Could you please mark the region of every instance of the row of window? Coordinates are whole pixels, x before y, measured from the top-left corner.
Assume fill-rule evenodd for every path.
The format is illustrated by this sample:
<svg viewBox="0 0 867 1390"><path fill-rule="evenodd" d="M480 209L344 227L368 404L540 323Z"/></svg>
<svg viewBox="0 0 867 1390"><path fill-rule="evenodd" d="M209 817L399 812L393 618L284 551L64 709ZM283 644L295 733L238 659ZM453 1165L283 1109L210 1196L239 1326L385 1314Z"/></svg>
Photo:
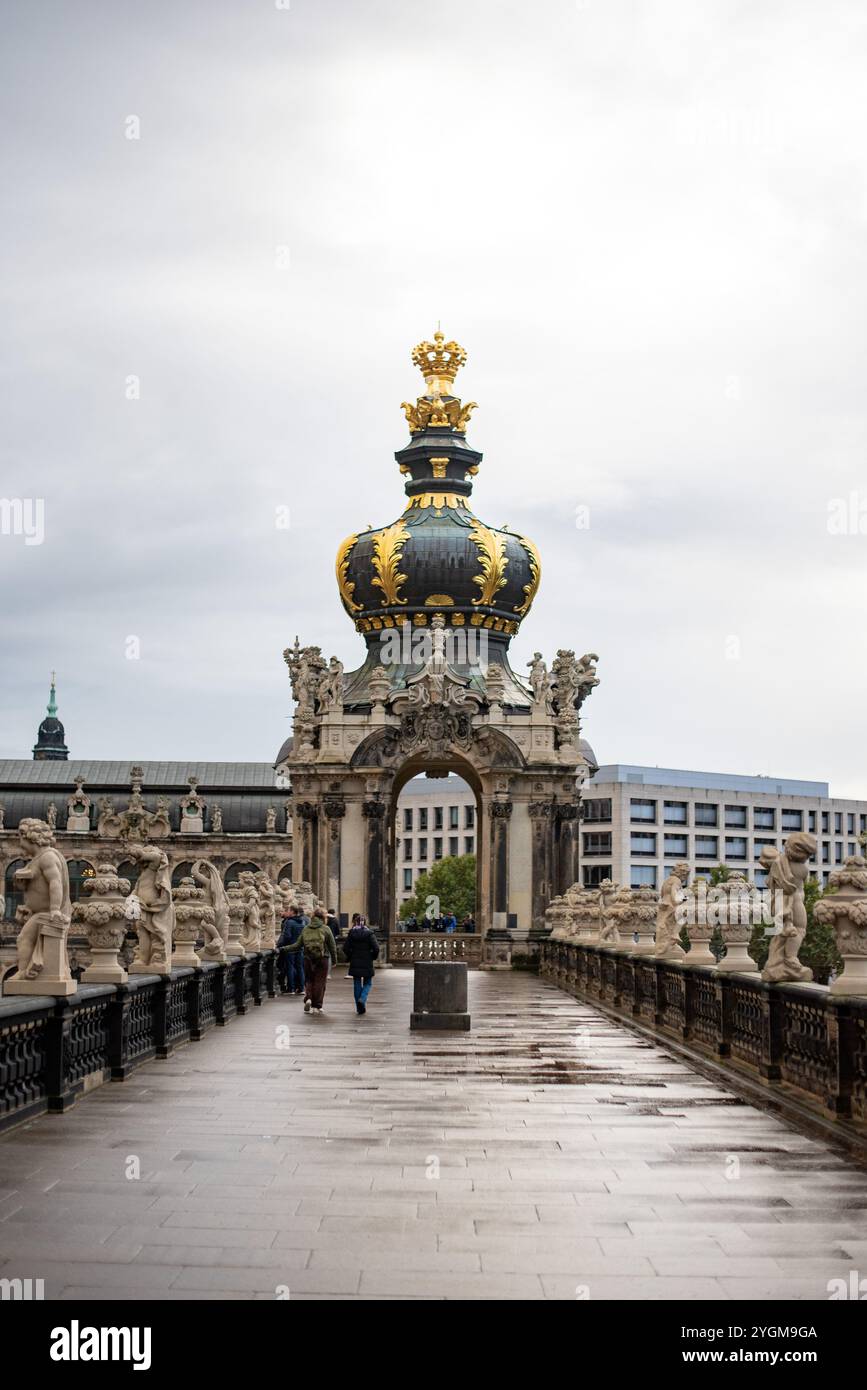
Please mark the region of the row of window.
<svg viewBox="0 0 867 1390"><path fill-rule="evenodd" d="M613 854L612 832L590 832L583 835L583 853L585 857L609 857ZM630 854L657 858L659 835L654 832L630 832ZM694 859L718 859L720 852L720 836L694 834ZM664 856L690 859L688 835L666 833L662 836ZM745 861L750 857L748 839L744 836L724 836L724 859ZM753 858L757 860L765 846L776 847L776 840L764 837L753 837ZM833 846L833 863L842 865L844 857L844 842L838 841ZM822 863L832 863L832 843L824 840L821 846ZM845 855L853 856L860 852L855 840L845 843Z"/></svg>
<svg viewBox="0 0 867 1390"><path fill-rule="evenodd" d="M435 836L432 841L433 859L439 860L446 856L455 857L461 854L474 854L474 836L465 836L463 841L464 847L462 852L460 848L460 837L451 835L448 839L448 849L444 850L444 838ZM403 859L426 861L428 857L428 838L418 838L415 843L415 853L413 849L413 841L410 837L403 840Z"/></svg>
<svg viewBox="0 0 867 1390"><path fill-rule="evenodd" d="M460 806L436 806L432 808L423 807L407 807L403 809L403 831L419 830L424 831L429 830L429 810L433 810L433 830L444 830L446 808L448 812L448 830L456 830L460 829ZM474 825L475 808L472 804L463 807L464 813L464 829L472 829Z"/></svg>
<svg viewBox="0 0 867 1390"><path fill-rule="evenodd" d="M821 811L821 823L815 810L803 811L799 809L754 806L752 810L752 828L759 830L776 830L779 809L779 829L785 832L801 831L806 828L810 833L819 833L819 823L822 835L851 835L867 832L867 814ZM693 822L695 826L719 826L721 811L723 828L749 829L748 813L751 808L745 805L724 805L695 802L693 808ZM590 798L583 802L584 823L610 823L612 818L612 802L610 798ZM630 798L630 821L657 824L659 803L654 799ZM662 824L689 825L689 802L664 800L662 804Z"/></svg>
<svg viewBox="0 0 867 1390"><path fill-rule="evenodd" d="M648 887L656 889L660 886L660 872L655 865L640 865L632 864L630 868L630 884L631 888ZM597 887L606 879L612 879L612 864L583 865L583 882L585 887ZM767 875L765 871L757 868L750 876L756 887L761 889L767 885ZM711 875L711 868L699 868L694 871L694 879L701 878L708 881ZM816 875L825 886L829 878L829 870ZM666 866L661 872L662 879L671 872L671 866Z"/></svg>

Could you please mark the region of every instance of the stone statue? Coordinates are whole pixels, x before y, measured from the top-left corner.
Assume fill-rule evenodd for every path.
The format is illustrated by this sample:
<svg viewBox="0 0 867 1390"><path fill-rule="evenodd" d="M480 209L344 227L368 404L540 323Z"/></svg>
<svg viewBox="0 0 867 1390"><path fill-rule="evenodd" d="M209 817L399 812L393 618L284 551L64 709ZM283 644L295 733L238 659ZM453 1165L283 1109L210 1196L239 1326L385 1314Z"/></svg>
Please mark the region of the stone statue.
<svg viewBox="0 0 867 1390"><path fill-rule="evenodd" d="M221 833L223 829L222 820L222 807L218 804L212 808L211 827L213 833Z"/></svg>
<svg viewBox="0 0 867 1390"><path fill-rule="evenodd" d="M261 932L260 941L262 950L274 949L276 945L276 889L266 871L258 871L255 876L255 881L258 891L258 900Z"/></svg>
<svg viewBox="0 0 867 1390"><path fill-rule="evenodd" d="M171 887L171 877L166 853L157 847L148 845L130 848L130 856L142 866L135 891L141 908L137 923L138 945L129 973L168 975L171 969L170 957L175 918Z"/></svg>
<svg viewBox="0 0 867 1390"><path fill-rule="evenodd" d="M772 894L772 907L776 930L771 936L767 961L761 977L768 982L798 981L805 982L813 979L812 971L800 963L798 955L807 927L804 888L809 872L808 861L818 848L816 838L809 833L797 832L786 839L782 854L772 846L764 846L759 861L768 874L767 885Z"/></svg>
<svg viewBox="0 0 867 1390"><path fill-rule="evenodd" d="M5 830L5 805L2 803L0 803L0 830Z"/></svg>
<svg viewBox="0 0 867 1390"><path fill-rule="evenodd" d="M540 652L535 652L531 661L527 663L530 669L529 680L530 687L532 691L534 704L543 706L548 686L548 674L546 665Z"/></svg>
<svg viewBox="0 0 867 1390"><path fill-rule="evenodd" d="M203 922L204 944L198 955L201 961L212 961L220 963L226 960L225 948L229 938L229 909L228 900L221 876L215 865L205 860L198 860L193 864L191 876L193 880L205 893L206 903L213 911L213 925L209 922Z"/></svg>
<svg viewBox="0 0 867 1390"><path fill-rule="evenodd" d="M180 823L180 831L184 833L196 833L203 831L205 805L203 800L197 791L198 779L192 776L188 776L189 792L180 799L181 818Z"/></svg>
<svg viewBox="0 0 867 1390"><path fill-rule="evenodd" d="M245 871L238 876L245 909L241 941L245 954L256 954L260 949L260 915L258 889L253 872Z"/></svg>
<svg viewBox="0 0 867 1390"><path fill-rule="evenodd" d="M70 972L67 951L67 941L72 912L67 864L54 843L54 834L46 822L28 816L20 821L18 832L24 852L32 855L29 863L15 873L15 879L24 889L24 922L16 942L18 971L3 987L6 994L36 994L66 996L76 992L77 985Z"/></svg>
<svg viewBox="0 0 867 1390"><path fill-rule="evenodd" d="M332 656L327 669L321 676L318 689L320 708L324 713L342 709L343 693L343 682L344 666L336 656Z"/></svg>
<svg viewBox="0 0 867 1390"><path fill-rule="evenodd" d="M681 924L678 920L678 912L686 896L684 891L689 879L690 868L688 863L682 862L675 865L662 884L657 910L655 956L660 959L681 960L687 955L678 940Z"/></svg>
<svg viewBox="0 0 867 1390"><path fill-rule="evenodd" d="M598 942L603 945L615 946L619 944L620 940L617 924L617 917L615 909L616 900L620 890L619 886L610 879L605 879L599 884L598 897L599 929Z"/></svg>
<svg viewBox="0 0 867 1390"><path fill-rule="evenodd" d="M275 833L276 829L276 809L273 807L269 807L266 812L265 825L266 833Z"/></svg>
<svg viewBox="0 0 867 1390"><path fill-rule="evenodd" d="M400 715L434 706L469 713L477 712L482 704L482 696L468 689L469 681L460 676L447 661L445 617L437 612L432 618L429 631L430 653L421 671L407 679L403 690L393 693L389 700L393 712Z"/></svg>
<svg viewBox="0 0 867 1390"><path fill-rule="evenodd" d="M46 818L46 823L51 830L55 830L57 822L57 808L56 804L53 800L48 806Z"/></svg>

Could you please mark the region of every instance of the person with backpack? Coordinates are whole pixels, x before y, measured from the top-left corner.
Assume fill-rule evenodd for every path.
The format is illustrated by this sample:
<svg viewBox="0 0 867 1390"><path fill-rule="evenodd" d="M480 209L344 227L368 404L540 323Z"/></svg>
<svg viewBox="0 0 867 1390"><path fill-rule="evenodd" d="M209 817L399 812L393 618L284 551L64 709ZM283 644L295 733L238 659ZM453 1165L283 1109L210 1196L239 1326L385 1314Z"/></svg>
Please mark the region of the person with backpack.
<svg viewBox="0 0 867 1390"><path fill-rule="evenodd" d="M295 942L285 947L287 953L303 952L305 983L304 1011L321 1015L328 975L329 958L332 964L337 964L337 952L334 937L326 922L326 914L324 908L318 907L314 909L310 923L303 928Z"/></svg>
<svg viewBox="0 0 867 1390"><path fill-rule="evenodd" d="M357 1012L360 1016L366 1013L366 1005L375 971L373 962L379 956L379 944L373 931L368 928L361 917L357 921L353 918L353 924L342 944L345 957L349 965L349 973L353 980L354 994Z"/></svg>

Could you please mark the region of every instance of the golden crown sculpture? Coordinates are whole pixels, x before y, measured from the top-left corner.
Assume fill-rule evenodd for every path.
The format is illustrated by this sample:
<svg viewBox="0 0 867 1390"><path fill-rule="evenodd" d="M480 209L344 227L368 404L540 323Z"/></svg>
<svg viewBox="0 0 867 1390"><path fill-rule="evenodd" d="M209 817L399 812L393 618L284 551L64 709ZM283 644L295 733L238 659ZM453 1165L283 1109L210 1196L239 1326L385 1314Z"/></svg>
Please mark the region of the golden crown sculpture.
<svg viewBox="0 0 867 1390"><path fill-rule="evenodd" d="M442 383L446 383L448 388L452 385L459 369L465 364L467 357L465 349L455 341L445 342L443 332L437 331L434 335L434 342L424 341L420 343L413 349L412 358L414 365L418 366L432 395L448 394L448 389L444 390Z"/></svg>
<svg viewBox="0 0 867 1390"><path fill-rule="evenodd" d="M430 427L451 429L464 434L471 413L477 407L475 402L469 402L464 406L451 390L458 371L465 363L467 358L466 350L454 340L446 342L443 333L438 330L434 335L434 342L422 341L412 350L412 362L422 371L427 389L426 395L417 399L415 405L403 401L402 406L412 433L418 433Z"/></svg>

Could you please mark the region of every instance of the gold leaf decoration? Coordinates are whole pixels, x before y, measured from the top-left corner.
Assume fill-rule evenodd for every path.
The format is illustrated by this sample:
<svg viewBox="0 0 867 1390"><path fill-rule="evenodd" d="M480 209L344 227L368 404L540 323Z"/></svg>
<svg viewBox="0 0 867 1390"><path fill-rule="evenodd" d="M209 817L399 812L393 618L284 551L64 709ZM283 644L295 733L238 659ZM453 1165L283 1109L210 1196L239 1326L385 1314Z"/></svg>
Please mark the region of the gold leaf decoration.
<svg viewBox="0 0 867 1390"><path fill-rule="evenodd" d="M407 600L398 596L398 592L408 577L398 570L403 545L410 536L402 519L401 520L381 531L374 539L374 547L373 564L376 574L372 581L373 586L381 589L383 595L381 602L383 606L405 604Z"/></svg>
<svg viewBox="0 0 867 1390"><path fill-rule="evenodd" d="M514 607L513 611L522 617L526 614L534 600L539 587L541 575L541 562L538 550L534 543L524 536L517 536L528 557L530 568L531 578L529 583L523 586L524 599L523 603Z"/></svg>
<svg viewBox="0 0 867 1390"><path fill-rule="evenodd" d="M356 585L354 581L348 581L348 569L350 554L358 539L357 535L353 534L342 543L338 550L336 564L336 574L340 596L346 610L350 614L361 610L364 605L354 602L353 596Z"/></svg>
<svg viewBox="0 0 867 1390"><path fill-rule="evenodd" d="M444 492L416 494L409 499L405 510L416 508L426 509L430 507L468 510L466 500L462 495Z"/></svg>
<svg viewBox="0 0 867 1390"><path fill-rule="evenodd" d="M472 539L478 547L482 573L473 577L473 582L481 586L481 595L473 600L474 604L490 605L495 595L506 583L505 569L509 562L505 554L505 538L476 520L471 532Z"/></svg>

